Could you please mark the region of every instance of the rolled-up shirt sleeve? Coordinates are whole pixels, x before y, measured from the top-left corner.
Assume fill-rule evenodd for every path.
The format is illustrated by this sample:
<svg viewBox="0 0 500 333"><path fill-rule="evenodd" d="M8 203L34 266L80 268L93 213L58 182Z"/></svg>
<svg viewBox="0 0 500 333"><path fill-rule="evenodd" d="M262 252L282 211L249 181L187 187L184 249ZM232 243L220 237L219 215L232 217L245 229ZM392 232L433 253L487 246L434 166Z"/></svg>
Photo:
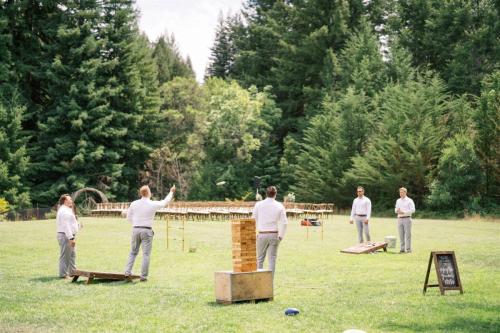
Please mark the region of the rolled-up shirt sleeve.
<svg viewBox="0 0 500 333"><path fill-rule="evenodd" d="M173 192L169 192L169 194L163 200L159 201L153 201L152 203L158 208L162 208L164 207L172 200L173 196Z"/></svg>
<svg viewBox="0 0 500 333"><path fill-rule="evenodd" d="M355 202L357 201L353 200L352 208L351 209L351 213L350 220L354 220L355 208Z"/></svg>

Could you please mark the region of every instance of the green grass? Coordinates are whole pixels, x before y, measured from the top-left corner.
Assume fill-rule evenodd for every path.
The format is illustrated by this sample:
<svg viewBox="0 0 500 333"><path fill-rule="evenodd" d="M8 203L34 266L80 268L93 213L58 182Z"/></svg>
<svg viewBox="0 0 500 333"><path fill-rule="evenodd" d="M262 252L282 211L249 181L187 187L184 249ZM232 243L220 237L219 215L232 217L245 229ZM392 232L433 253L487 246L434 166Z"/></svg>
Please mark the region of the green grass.
<svg viewBox="0 0 500 333"><path fill-rule="evenodd" d="M413 226L413 254L399 255L395 249L371 255L354 255L339 253L341 249L356 243L355 227L348 224L346 216L335 216L325 222L324 241L320 239L319 228L311 228L310 238L306 240L306 230L295 221L290 221L287 237L280 245L275 280L274 301L254 304L217 305L214 296L214 271L231 270L230 224L222 222L188 223L187 236L196 253L181 252L179 243L174 244L174 249L166 250L164 221L156 221L150 276L148 283L103 282L90 285L57 279L58 248L54 221L0 223L0 332L307 332L341 332L352 327L371 332L500 332L500 224L495 222L465 221L416 220ZM122 273L128 256L131 226L122 219L85 218L77 245L77 268ZM452 292L440 297L438 288L433 288L423 297L422 290L429 254L433 250L455 250L464 294ZM397 235L395 219L374 219L371 224L372 240L382 240L387 235ZM296 307L302 312L296 317L284 316L286 307ZM139 273L141 255L134 266L134 272ZM433 268L431 278L434 283L437 277Z"/></svg>

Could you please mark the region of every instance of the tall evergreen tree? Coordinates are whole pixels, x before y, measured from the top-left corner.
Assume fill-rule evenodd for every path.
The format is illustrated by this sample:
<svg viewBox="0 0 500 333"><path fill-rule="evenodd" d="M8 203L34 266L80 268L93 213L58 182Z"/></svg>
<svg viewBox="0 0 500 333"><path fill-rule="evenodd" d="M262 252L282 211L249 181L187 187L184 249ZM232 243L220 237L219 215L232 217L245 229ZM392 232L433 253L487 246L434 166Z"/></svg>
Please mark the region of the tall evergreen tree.
<svg viewBox="0 0 500 333"><path fill-rule="evenodd" d="M346 94L340 101L333 103L327 99L324 104L325 112L312 119L311 124L304 133L304 141L294 169L296 183L291 187L301 201L311 200L316 202L321 201L335 202L339 206L346 204L345 190L343 182L343 173L352 166L351 157L361 155L366 145L371 123L368 108L368 100L364 93L355 93L354 89L349 89Z"/></svg>
<svg viewBox="0 0 500 333"><path fill-rule="evenodd" d="M33 135L37 130L37 122L45 117L44 108L50 101L50 97L45 90L46 70L50 65L54 56L52 44L56 38L58 27L63 16L62 7L57 2L46 0L37 1L32 0L12 1L3 2L2 11L8 20L7 28L13 42L10 49L13 62L12 69L15 73L19 94L19 101L26 106L26 112L23 121L23 129ZM31 141L29 147L36 146L36 142Z"/></svg>
<svg viewBox="0 0 500 333"><path fill-rule="evenodd" d="M234 70L234 64L237 48L238 38L240 37L239 32L244 28L239 13L233 16L229 15L225 19L222 13L220 13L217 26L214 44L211 49L210 61L206 71L206 78L212 77L229 78Z"/></svg>
<svg viewBox="0 0 500 333"><path fill-rule="evenodd" d="M500 114L500 69L485 77L482 83L482 90L477 111L474 115L475 128L476 132L475 139L475 146L485 178L485 186L482 193L486 206L498 205L500 193L500 142L499 138Z"/></svg>
<svg viewBox="0 0 500 333"><path fill-rule="evenodd" d="M352 161L353 167L344 174L346 183L364 185L374 198L374 203L380 207L389 207L399 187L405 186L409 189L416 204L421 207L424 199L429 193L430 183L435 172L446 132L443 126L446 116L450 111L449 96L444 92L445 86L439 79L425 75L404 84L390 85L381 94L377 113L382 115L382 119L363 156L355 156Z"/></svg>
<svg viewBox="0 0 500 333"><path fill-rule="evenodd" d="M434 209L441 210L456 211L455 212L467 210L474 212L480 211L480 190L483 184L484 179L480 166L480 162L474 150L474 145L466 133L461 133L445 141L437 168L437 174L430 187L431 190L427 200L429 207Z"/></svg>
<svg viewBox="0 0 500 333"><path fill-rule="evenodd" d="M334 87L343 95L347 88L352 86L357 91L362 91L372 97L386 85L387 81L387 74L386 65L383 61L379 43L376 35L371 24L364 19L360 21L359 29L348 39L345 48L341 51L338 62L336 86Z"/></svg>
<svg viewBox="0 0 500 333"><path fill-rule="evenodd" d="M480 0L476 1L460 0L443 1L439 0L405 0L396 2L396 14L391 16L390 25L395 34L399 35L402 43L412 54L415 66L429 66L443 76L451 91L457 93L465 92L479 94L481 81L484 75L492 72L500 62L500 44L497 39L500 34L500 14L497 3L493 0Z"/></svg>
<svg viewBox="0 0 500 333"><path fill-rule="evenodd" d="M12 57L11 50L13 46L13 41L11 32L8 27L7 4L0 4L0 189L1 197L7 200L10 204L10 208L21 208L29 206L30 202L30 196L27 179L27 173L29 166L29 159L27 155L26 143L28 138L22 130L22 121L26 111L25 107L20 103L17 91L17 85L16 74L14 70L14 60Z"/></svg>
<svg viewBox="0 0 500 333"><path fill-rule="evenodd" d="M35 188L37 199L41 202L51 202L62 192L70 192L86 186L96 187L106 192L109 196L127 200L137 185L139 171L155 143L155 125L158 115L158 86L155 68L146 39L139 35L134 12L130 1L111 0L101 3L91 1L66 3L64 17L58 30L57 38L53 44L55 56L47 74L46 90L52 101L46 107L46 117L38 122L36 149L33 154L35 161Z"/></svg>
<svg viewBox="0 0 500 333"><path fill-rule="evenodd" d="M170 37L166 36L161 36L154 45L153 52L153 57L157 65L158 79L160 85L169 81L176 77L194 77L194 70L193 72L191 61L189 57L184 61L181 56L173 34Z"/></svg>
<svg viewBox="0 0 500 333"><path fill-rule="evenodd" d="M26 177L29 166L29 159L27 155L26 145L27 139L22 132L21 123L24 112L24 108L20 106L14 95L10 100L0 95L0 190L1 196L7 200L12 208L19 208L28 207L30 203L30 194L27 186Z"/></svg>

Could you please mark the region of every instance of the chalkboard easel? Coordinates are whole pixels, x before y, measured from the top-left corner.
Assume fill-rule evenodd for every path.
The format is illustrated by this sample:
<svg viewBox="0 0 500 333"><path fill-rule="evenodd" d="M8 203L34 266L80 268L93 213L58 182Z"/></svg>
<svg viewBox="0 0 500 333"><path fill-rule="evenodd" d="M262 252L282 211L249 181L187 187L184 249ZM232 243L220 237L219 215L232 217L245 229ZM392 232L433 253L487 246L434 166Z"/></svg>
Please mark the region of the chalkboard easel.
<svg viewBox="0 0 500 333"><path fill-rule="evenodd" d="M428 287L439 287L442 296L448 290L459 290L462 295L463 292L454 251L433 251L430 255L426 276L424 284L423 293L424 295L426 292ZM429 284L429 278L432 262L434 263L438 280L438 284Z"/></svg>

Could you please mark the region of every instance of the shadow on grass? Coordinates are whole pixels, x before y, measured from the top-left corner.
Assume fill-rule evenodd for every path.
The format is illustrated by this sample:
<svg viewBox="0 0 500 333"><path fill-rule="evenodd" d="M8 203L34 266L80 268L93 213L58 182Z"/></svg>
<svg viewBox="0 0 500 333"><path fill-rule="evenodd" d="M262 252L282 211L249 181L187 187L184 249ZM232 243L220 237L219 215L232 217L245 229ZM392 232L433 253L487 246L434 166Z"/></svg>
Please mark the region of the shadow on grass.
<svg viewBox="0 0 500 333"><path fill-rule="evenodd" d="M122 280L104 279L95 279L89 284L87 284L87 278L82 278L84 279L80 279L75 282L72 282L69 284L74 285L86 285L90 286L95 285L101 285L113 287L126 286L132 286L136 284L135 282L131 281Z"/></svg>
<svg viewBox="0 0 500 333"><path fill-rule="evenodd" d="M64 281L64 278L60 278L56 276L45 276L43 277L39 277L30 279L31 282L42 282L44 283L56 281L61 280L59 281Z"/></svg>
<svg viewBox="0 0 500 333"><path fill-rule="evenodd" d="M482 319L472 318L454 317L445 322L430 324L426 324L413 322L394 324L394 323L383 325L380 327L382 331L403 332L403 331L418 332L468 332L500 332L500 321L498 317L493 319Z"/></svg>
<svg viewBox="0 0 500 333"><path fill-rule="evenodd" d="M235 301L231 303L219 303L215 301L206 302L209 307L220 308L227 307L231 305L253 305L261 303L267 303L270 301L266 299L261 299L257 300L247 300Z"/></svg>

